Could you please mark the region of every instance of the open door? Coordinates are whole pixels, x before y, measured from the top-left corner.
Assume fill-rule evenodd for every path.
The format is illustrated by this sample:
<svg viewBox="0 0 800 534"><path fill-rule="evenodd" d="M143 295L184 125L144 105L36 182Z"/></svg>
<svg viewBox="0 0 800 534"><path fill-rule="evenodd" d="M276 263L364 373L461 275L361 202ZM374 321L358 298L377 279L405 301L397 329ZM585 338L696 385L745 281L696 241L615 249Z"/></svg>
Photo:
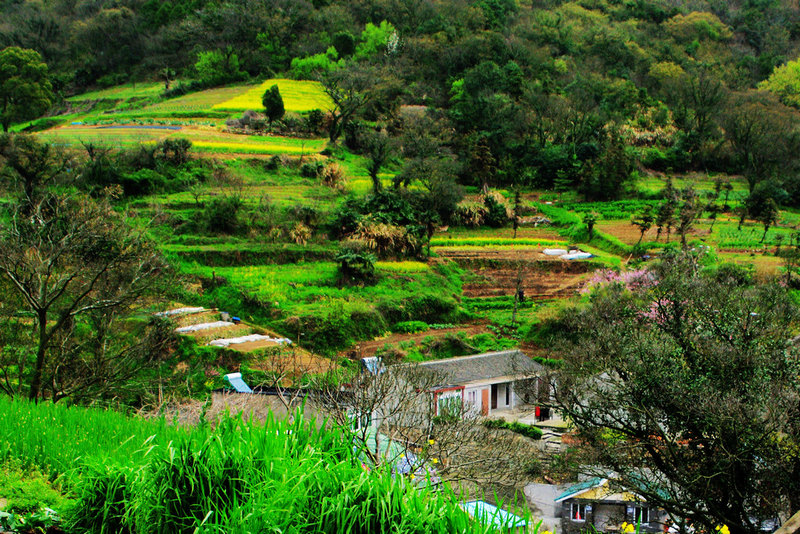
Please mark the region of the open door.
<svg viewBox="0 0 800 534"><path fill-rule="evenodd" d="M481 389L482 400L481 407L481 412L483 416L488 416L489 406L489 389Z"/></svg>
<svg viewBox="0 0 800 534"><path fill-rule="evenodd" d="M497 409L497 404L498 388L497 384L493 384L492 386L491 384L491 409Z"/></svg>

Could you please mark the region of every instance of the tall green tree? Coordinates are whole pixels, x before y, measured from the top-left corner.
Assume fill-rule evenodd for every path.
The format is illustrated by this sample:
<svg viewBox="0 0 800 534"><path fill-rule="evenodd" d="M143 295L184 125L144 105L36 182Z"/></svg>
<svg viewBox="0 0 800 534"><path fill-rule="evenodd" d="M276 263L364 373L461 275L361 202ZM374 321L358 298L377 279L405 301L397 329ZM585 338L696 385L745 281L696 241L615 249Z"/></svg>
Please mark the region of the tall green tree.
<svg viewBox="0 0 800 534"><path fill-rule="evenodd" d="M262 98L262 103L265 109L266 115L270 124L275 120L279 120L285 115L285 108L283 100L277 85L273 85L268 89L266 90Z"/></svg>
<svg viewBox="0 0 800 534"><path fill-rule="evenodd" d="M8 131L11 124L38 117L52 105L53 97L52 87L48 77L48 68L37 51L15 47L8 47L0 52L0 118L4 131Z"/></svg>

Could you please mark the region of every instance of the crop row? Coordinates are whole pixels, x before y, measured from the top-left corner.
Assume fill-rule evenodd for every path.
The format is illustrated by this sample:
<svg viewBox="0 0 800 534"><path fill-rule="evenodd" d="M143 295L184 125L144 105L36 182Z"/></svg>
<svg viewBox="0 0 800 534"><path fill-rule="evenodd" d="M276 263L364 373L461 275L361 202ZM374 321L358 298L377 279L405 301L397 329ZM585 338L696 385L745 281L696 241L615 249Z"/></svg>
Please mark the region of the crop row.
<svg viewBox="0 0 800 534"><path fill-rule="evenodd" d="M286 111L301 113L309 111L313 109L328 110L332 107L332 103L319 82L282 79L270 79L255 87L226 101L214 105L213 109L232 111L259 110L263 109L262 98L266 90L273 85L277 85L281 94Z"/></svg>
<svg viewBox="0 0 800 534"><path fill-rule="evenodd" d="M500 246L517 247L522 246L531 247L562 247L566 245L566 241L555 240L520 238L516 239L510 238L482 237L467 237L463 238L453 237L435 237L431 239L431 246L442 247L493 247Z"/></svg>

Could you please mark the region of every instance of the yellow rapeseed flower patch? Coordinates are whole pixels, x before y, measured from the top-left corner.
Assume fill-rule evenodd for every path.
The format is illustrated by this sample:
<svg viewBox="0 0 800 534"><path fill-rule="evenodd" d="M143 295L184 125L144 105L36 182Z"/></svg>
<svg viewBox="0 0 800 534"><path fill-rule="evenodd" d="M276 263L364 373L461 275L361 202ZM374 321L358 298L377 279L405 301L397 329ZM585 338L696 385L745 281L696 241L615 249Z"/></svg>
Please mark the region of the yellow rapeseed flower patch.
<svg viewBox="0 0 800 534"><path fill-rule="evenodd" d="M232 111L259 110L263 108L262 99L264 92L273 85L277 85L284 102L285 111L289 112L304 113L316 108L326 112L332 108L332 103L319 82L313 81L278 79L270 79L233 98L214 105L212 109Z"/></svg>
<svg viewBox="0 0 800 534"><path fill-rule="evenodd" d="M424 272L429 270L430 268L426 263L413 261L389 262L379 261L375 263L377 269L385 271L405 273Z"/></svg>
<svg viewBox="0 0 800 534"><path fill-rule="evenodd" d="M192 147L204 151L212 152L253 153L280 154L299 154L303 153L307 154L319 152L322 149L314 144L310 146L294 146L276 143L246 143L224 142L194 141Z"/></svg>

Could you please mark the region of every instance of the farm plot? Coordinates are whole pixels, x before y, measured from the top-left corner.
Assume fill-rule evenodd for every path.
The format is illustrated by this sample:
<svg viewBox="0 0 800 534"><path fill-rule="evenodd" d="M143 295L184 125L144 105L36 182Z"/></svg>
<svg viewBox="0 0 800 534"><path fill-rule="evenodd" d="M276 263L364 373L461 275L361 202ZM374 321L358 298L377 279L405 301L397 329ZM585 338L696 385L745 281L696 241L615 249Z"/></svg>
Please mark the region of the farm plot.
<svg viewBox="0 0 800 534"><path fill-rule="evenodd" d="M315 262L292 265L269 265L213 268L196 265L183 267L190 273L210 277L213 271L237 287L263 302L268 303L276 309L289 313L336 313L344 309L368 309L381 301L399 301L409 296L440 295L449 288L451 292L456 289L443 286L443 277L431 271L417 272L404 271L401 276L395 276L389 271L374 285L348 287L338 285L338 264L331 262Z"/></svg>
<svg viewBox="0 0 800 534"><path fill-rule="evenodd" d="M736 251L759 250L766 246L775 246L779 237L784 244L789 242L789 236L795 232L794 228L776 227L771 228L762 242L763 227L749 222L738 229L738 221L728 218L720 219L714 226L713 232L709 233L711 226L710 221L704 220L697 222L687 236L688 240L699 240L721 251ZM638 241L641 232L626 219L625 221L600 221L596 224L596 228L613 236L628 244L634 244ZM657 228L652 228L644 234L643 243L652 244L656 242ZM673 242L678 241L680 237L673 231L669 239ZM665 229L659 239L659 243L666 243Z"/></svg>
<svg viewBox="0 0 800 534"><path fill-rule="evenodd" d="M189 115L193 113L212 110L215 106L232 98L247 90L250 86L237 85L228 87L216 88L210 89L188 94L177 98L165 100L145 107L140 111L144 114L157 116L161 114L168 116L175 116L176 113Z"/></svg>
<svg viewBox="0 0 800 534"><path fill-rule="evenodd" d="M307 112L313 109L318 109L325 111L332 109L332 103L330 99L325 93L322 86L319 82L282 79L271 79L223 102L213 105L211 109L225 111L235 111L258 110L263 108L262 99L264 92L273 85L277 85L283 99L286 111L300 113Z"/></svg>
<svg viewBox="0 0 800 534"><path fill-rule="evenodd" d="M119 148L126 148L145 143L155 143L168 137L189 139L193 144L193 151L216 154L239 154L270 155L279 154L298 155L318 153L323 150L327 143L326 139L300 139L276 136L245 136L220 132L214 129L195 126L173 127L153 125L133 125L97 126L76 125L44 131L36 135L42 139L62 146L79 147L82 142L91 142Z"/></svg>
<svg viewBox="0 0 800 534"><path fill-rule="evenodd" d="M156 97L163 92L163 84L159 82L149 83L126 84L90 92L84 93L67 98L66 101L71 102L80 102L96 100L128 100L134 98Z"/></svg>

